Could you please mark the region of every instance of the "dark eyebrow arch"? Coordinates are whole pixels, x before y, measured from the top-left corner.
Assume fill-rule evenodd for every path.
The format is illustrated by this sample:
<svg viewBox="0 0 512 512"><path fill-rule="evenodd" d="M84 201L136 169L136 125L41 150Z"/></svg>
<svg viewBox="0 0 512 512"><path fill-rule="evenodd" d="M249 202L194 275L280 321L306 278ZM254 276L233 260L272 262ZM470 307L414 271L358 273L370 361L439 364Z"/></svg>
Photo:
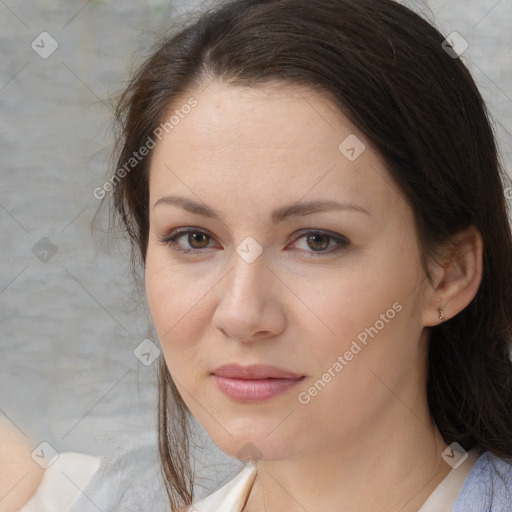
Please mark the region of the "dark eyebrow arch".
<svg viewBox="0 0 512 512"><path fill-rule="evenodd" d="M360 206L349 202L340 202L329 200L318 200L314 201L296 203L278 208L271 213L270 218L271 223L275 225L291 217L303 216L323 211L338 210L352 211L370 215L368 211ZM215 219L224 222L220 213L208 205L183 197L171 195L167 195L159 199L155 204L153 208L163 204L178 206L191 213Z"/></svg>

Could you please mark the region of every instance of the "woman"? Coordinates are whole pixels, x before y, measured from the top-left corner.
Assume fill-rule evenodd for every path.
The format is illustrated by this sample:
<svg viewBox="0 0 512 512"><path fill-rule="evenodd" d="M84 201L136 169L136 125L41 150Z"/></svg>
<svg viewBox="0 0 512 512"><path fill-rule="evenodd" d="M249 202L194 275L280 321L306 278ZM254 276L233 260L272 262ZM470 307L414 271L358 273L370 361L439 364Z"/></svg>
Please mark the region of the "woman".
<svg viewBox="0 0 512 512"><path fill-rule="evenodd" d="M402 511L510 511L512 504L512 367L510 359L512 316L512 240L496 146L481 96L459 56L459 39L447 39L412 11L390 0L236 0L224 3L163 42L138 71L118 104L120 131L116 170L111 180L116 213L133 244L135 262L144 267L146 295L164 357L160 373L160 454L172 511ZM248 463L232 481L203 500L194 500L188 441L190 416L195 417L223 452Z"/></svg>

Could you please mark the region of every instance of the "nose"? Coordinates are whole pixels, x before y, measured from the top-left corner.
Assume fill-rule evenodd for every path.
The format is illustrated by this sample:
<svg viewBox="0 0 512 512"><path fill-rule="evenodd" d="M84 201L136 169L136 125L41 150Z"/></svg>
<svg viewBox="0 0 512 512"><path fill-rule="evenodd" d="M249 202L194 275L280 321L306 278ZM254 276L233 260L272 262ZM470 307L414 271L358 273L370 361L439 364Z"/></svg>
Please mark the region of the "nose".
<svg viewBox="0 0 512 512"><path fill-rule="evenodd" d="M217 288L219 296L219 301L212 320L214 326L225 336L238 341L247 342L269 339L279 335L285 329L286 321L282 295L284 287L275 274L267 265L264 251L256 260L249 263L235 253L233 259L233 266Z"/></svg>

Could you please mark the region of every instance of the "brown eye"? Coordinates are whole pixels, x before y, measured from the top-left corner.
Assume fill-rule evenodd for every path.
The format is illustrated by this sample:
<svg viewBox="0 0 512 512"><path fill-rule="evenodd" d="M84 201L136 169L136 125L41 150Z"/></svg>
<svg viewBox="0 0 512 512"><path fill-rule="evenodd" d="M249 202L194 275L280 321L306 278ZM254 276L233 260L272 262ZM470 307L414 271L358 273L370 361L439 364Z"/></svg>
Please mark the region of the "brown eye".
<svg viewBox="0 0 512 512"><path fill-rule="evenodd" d="M209 248L212 237L208 234L198 229L190 228L182 228L173 231L166 236L159 238L159 241L170 247L174 252L189 255L200 255L204 252L203 249Z"/></svg>
<svg viewBox="0 0 512 512"><path fill-rule="evenodd" d="M293 247L304 253L309 253L309 257L318 257L331 255L345 249L350 245L350 241L342 235L334 234L329 232L314 230L307 230L292 243Z"/></svg>
<svg viewBox="0 0 512 512"><path fill-rule="evenodd" d="M189 232L187 239L188 244L195 249L201 249L207 247L209 242L210 237L206 234L201 232Z"/></svg>
<svg viewBox="0 0 512 512"><path fill-rule="evenodd" d="M330 240L332 237L322 234L309 234L306 238L308 244L311 249L316 250L325 250L329 245Z"/></svg>

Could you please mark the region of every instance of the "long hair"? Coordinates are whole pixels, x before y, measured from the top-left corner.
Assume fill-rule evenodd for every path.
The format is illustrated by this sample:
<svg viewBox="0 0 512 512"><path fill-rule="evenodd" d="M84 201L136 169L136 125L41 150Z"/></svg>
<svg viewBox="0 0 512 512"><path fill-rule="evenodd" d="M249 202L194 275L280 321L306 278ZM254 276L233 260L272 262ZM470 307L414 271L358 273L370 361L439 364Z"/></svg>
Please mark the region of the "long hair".
<svg viewBox="0 0 512 512"><path fill-rule="evenodd" d="M447 444L456 441L468 451L476 444L502 458L512 457L512 367L510 356L512 333L512 239L504 190L506 175L501 168L487 110L472 77L459 57L446 49L445 37L431 24L407 8L391 0L233 0L221 2L163 40L149 58L137 70L117 105L119 135L116 153L116 172L124 168L122 179L113 180L113 214L132 241L133 261L144 265L148 241L149 219L148 177L152 152L128 169L125 164L151 138L179 97L190 94L214 79L230 84L255 87L274 81L307 86L325 94L371 142L385 162L387 170L412 209L424 271L430 279L429 265L439 254L437 250L462 230L474 224L483 237L483 277L475 298L460 314L431 329L428 353L427 397L430 413ZM194 477L190 467L188 442L189 412L180 396L164 363L160 366L159 446L162 469L173 512L192 502Z"/></svg>

